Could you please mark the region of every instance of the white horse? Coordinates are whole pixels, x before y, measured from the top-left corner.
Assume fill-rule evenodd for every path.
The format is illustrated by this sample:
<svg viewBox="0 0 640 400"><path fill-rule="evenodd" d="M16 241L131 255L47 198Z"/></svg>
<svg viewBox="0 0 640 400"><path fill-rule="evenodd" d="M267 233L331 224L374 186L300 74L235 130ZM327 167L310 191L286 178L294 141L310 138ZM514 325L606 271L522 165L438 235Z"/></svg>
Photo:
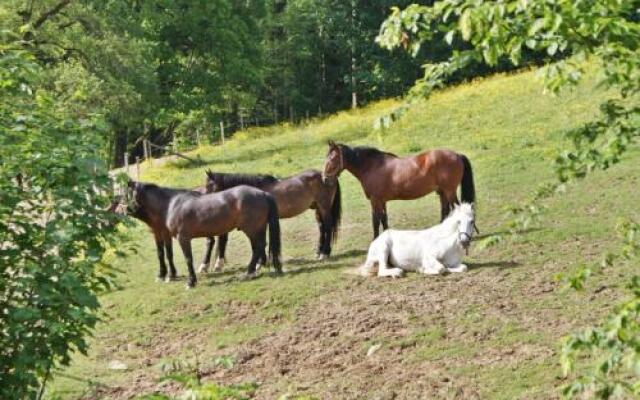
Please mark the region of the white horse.
<svg viewBox="0 0 640 400"><path fill-rule="evenodd" d="M475 214L473 204L464 203L456 206L447 218L438 225L425 230L416 231L396 230L390 229L385 231L372 242L369 248L366 261L359 269L359 274L366 276L371 276L376 274L380 277L401 277L404 271L415 271L425 274L440 274L446 272L463 272L467 271L467 266L461 263L463 255L468 248L471 241L475 225L474 220Z"/></svg>

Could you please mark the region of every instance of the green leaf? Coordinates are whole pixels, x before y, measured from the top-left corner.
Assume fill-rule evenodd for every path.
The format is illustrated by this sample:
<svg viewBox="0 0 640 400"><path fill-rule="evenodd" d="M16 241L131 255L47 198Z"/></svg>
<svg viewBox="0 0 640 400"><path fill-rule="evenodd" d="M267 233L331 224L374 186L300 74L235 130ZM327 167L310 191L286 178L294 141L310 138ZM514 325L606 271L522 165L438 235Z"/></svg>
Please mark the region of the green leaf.
<svg viewBox="0 0 640 400"><path fill-rule="evenodd" d="M462 37L467 42L471 37L472 32L471 13L469 9L465 9L465 10L460 17L459 22L459 29L461 33Z"/></svg>

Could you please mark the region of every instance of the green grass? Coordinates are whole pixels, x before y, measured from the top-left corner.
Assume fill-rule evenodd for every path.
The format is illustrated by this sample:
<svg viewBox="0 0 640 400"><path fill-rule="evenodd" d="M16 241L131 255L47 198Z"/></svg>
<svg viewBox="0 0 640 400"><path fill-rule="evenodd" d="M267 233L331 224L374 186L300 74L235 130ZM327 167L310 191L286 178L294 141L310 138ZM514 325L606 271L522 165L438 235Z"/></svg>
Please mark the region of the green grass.
<svg viewBox="0 0 640 400"><path fill-rule="evenodd" d="M248 242L236 232L230 238L227 273L204 276L195 290L185 291L183 283L155 284L156 265L155 248L144 226L133 227L129 236L138 243L139 252L119 261L121 289L101 297L106 319L97 327L88 357L80 356L55 378L50 391L64 398L121 398L133 393L167 389L154 383L167 360L197 361L206 373L204 379L223 384L260 380L259 398L276 398L282 394L324 397L328 392L348 398L366 398L393 392L400 398L471 396L500 399L557 397L559 384L558 350L562 336L599 320L622 295L621 287L629 272L621 269L591 280L585 293L563 292L554 278L557 273L570 271L582 262L595 261L606 250L617 248L613 228L619 216L637 217L638 150L632 149L621 164L604 173L597 172L547 202L548 209L541 223L516 237L481 250L471 248L468 274L433 277L411 275L399 280L364 279L344 272L362 262L371 237L370 207L356 179L347 173L342 175L344 221L332 260L318 264L313 257L317 234L312 212L282 222L285 276L273 279L268 273L251 282L238 279L248 261ZM205 169L289 175L308 168L322 168L328 138L356 145L367 144L403 155L430 148L448 147L468 155L474 167L478 199L478 222L483 235L504 232L506 206L528 198L537 185L553 179L551 162L558 150L567 147L562 133L596 117L604 92L595 86L597 71L592 71L580 86L557 97L544 95L535 70L480 80L437 93L429 101L414 105L401 121L384 131L373 131L373 119L399 106L396 100L381 101L359 110L344 112L300 127L280 126L242 131L223 146L205 146L195 151L208 165L194 168L179 162L144 167L142 179L169 186L191 187L203 184ZM422 228L439 222L438 199L432 195L420 200L389 203L390 225L396 228ZM213 362L222 355L238 360L228 372ZM129 371L110 371L106 365L115 358L129 365ZM283 374L270 365L280 359L291 370ZM376 342L383 345L372 357L366 357L367 348ZM179 273L186 271L178 248L174 245ZM608 289L595 294L597 285L606 285ZM254 358L241 360L249 348ZM381 375L398 377L397 381L380 379ZM202 246L195 243L197 260Z"/></svg>

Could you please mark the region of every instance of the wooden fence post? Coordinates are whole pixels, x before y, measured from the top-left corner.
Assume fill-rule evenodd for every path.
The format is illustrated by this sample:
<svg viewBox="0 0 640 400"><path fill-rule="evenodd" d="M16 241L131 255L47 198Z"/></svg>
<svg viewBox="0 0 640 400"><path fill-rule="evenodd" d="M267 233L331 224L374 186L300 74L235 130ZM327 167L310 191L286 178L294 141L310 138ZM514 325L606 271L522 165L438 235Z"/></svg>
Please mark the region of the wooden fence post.
<svg viewBox="0 0 640 400"><path fill-rule="evenodd" d="M143 139L143 154L144 160L147 160L149 156L148 152L147 141L146 139Z"/></svg>
<svg viewBox="0 0 640 400"><path fill-rule="evenodd" d="M138 156L136 156L136 181L139 181L140 179L140 157Z"/></svg>
<svg viewBox="0 0 640 400"><path fill-rule="evenodd" d="M129 162L128 160L129 156L128 152L125 151L124 154L124 167L127 174L129 174Z"/></svg>
<svg viewBox="0 0 640 400"><path fill-rule="evenodd" d="M220 121L221 139L221 144L224 144L225 142L224 124L224 122L222 121Z"/></svg>

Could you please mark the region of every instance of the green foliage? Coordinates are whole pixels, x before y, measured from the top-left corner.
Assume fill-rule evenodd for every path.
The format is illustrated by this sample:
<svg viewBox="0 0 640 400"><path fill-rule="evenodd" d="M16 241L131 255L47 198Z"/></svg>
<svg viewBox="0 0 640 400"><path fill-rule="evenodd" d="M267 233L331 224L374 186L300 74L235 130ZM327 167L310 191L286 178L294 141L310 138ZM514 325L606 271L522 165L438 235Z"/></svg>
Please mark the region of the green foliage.
<svg viewBox="0 0 640 400"><path fill-rule="evenodd" d="M636 397L640 396L640 355L638 351L640 347L640 276L636 275L631 278L627 288L632 296L617 306L613 312L602 325L584 330L567 338L563 346L561 357L562 368L565 375L575 373L576 365L584 354L590 355L598 360L590 373L582 375L565 387L563 392L566 397L576 397L589 392L602 399ZM568 279L568 284L572 287L580 290L584 289L586 278L595 270L600 273L602 269L609 272L612 266L625 263L636 265L640 259L640 224L629 220L619 225L618 232L624 243L622 250L617 254L609 254L605 256L600 266L584 267Z"/></svg>
<svg viewBox="0 0 640 400"><path fill-rule="evenodd" d="M226 369L232 369L236 362L236 358L230 355L224 355L226 356L221 356L214 359L214 365L217 366L221 366Z"/></svg>
<svg viewBox="0 0 640 400"><path fill-rule="evenodd" d="M537 1L510 1L498 2L467 0L443 0L429 6L412 5L403 10L396 8L384 23L377 40L383 47L392 49L402 45L414 53L425 43L429 43L436 33L443 34L445 42L450 43L456 38L467 44L466 49L455 53L444 62L425 64L425 74L412 89L411 94L423 96L442 86L451 75L480 61L493 66L504 58L516 65L520 64L524 50L546 51L550 58L560 54L571 55L569 59L551 63L545 68L545 88L558 93L562 87L577 83L583 74L582 61L594 56L601 63L604 75L601 84L617 91L619 97L610 99L601 106L602 117L568 134L575 144L575 149L561 154L556 161L558 174L562 181L581 177L594 168L605 169L619 161L621 153L640 136L640 109L631 101L640 90L640 27L637 1L615 1L593 0L576 2L567 0Z"/></svg>
<svg viewBox="0 0 640 400"><path fill-rule="evenodd" d="M111 215L105 211L111 186L106 169L95 150L103 146L104 138L101 119L93 114L77 118L60 106L60 102L43 88L38 79L43 71L26 52L8 51L0 46L0 344L0 398L35 398L42 389L53 369L61 365L68 365L72 351L87 352L86 337L97 322L99 304L96 294L109 288L112 272L104 256L114 239L115 226Z"/></svg>
<svg viewBox="0 0 640 400"><path fill-rule="evenodd" d="M377 40L384 47L391 49L403 45L415 54L423 43L428 43L439 32L449 44L459 39L468 46L442 63L426 63L424 76L412 89L411 95L425 96L443 85L448 77L478 62L495 65L503 58L518 66L525 50L545 51L551 59L559 55L568 55L568 59L547 63L545 70L545 89L557 93L565 86L574 85L582 79L584 60L596 59L604 71L600 84L616 94L601 104L601 118L566 133L574 147L557 156L555 162L558 181L564 182L583 177L595 169L604 170L617 163L628 148L636 143L640 133L640 108L637 104L640 85L640 1L588 0L584 1L554 0L509 1L443 0L428 6L413 5L403 10L396 8L384 24ZM565 373L573 370L578 354L584 352L603 358L594 371L586 372L564 390L566 397L585 395L603 398L640 395L640 326L637 321L640 302L639 278L634 276L629 285L633 298L618 307L602 327L590 329L582 334L572 336L565 345L562 359ZM532 200L511 210L517 216L511 228L526 228L541 212L540 201L551 196L561 184L556 183L540 188ZM637 224L627 224L623 230L628 244L623 256L628 262L631 255L637 256L636 238ZM566 281L574 289L583 289L592 269L583 267ZM608 254L603 264L610 265L616 258Z"/></svg>

